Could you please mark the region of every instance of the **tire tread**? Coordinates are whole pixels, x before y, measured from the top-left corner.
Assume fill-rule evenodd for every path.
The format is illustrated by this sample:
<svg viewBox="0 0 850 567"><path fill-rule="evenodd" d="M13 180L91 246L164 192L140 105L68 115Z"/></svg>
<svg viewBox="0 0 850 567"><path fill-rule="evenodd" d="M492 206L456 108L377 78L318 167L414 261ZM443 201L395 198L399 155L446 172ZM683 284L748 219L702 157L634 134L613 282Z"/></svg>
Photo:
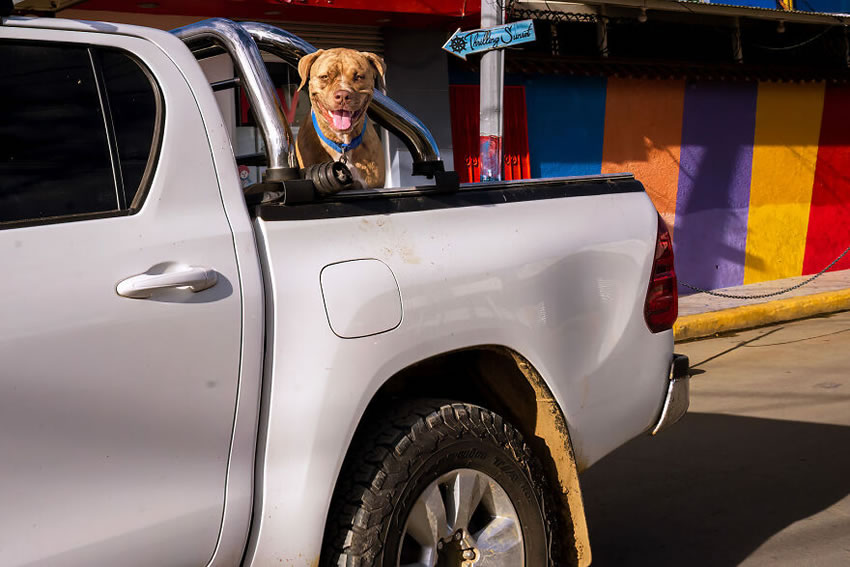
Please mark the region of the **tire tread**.
<svg viewBox="0 0 850 567"><path fill-rule="evenodd" d="M414 471L414 467L423 453L431 453L447 440L473 436L503 447L521 467L539 495L547 541L550 547L549 564L555 566L552 533L557 533L553 524L557 515L540 465L518 431L495 413L476 405L442 400L414 400L399 404L392 413L371 421L357 440L359 448L346 459L332 500L325 532L321 566L326 567L385 567L381 555L383 544L381 533L393 512L393 502Z"/></svg>

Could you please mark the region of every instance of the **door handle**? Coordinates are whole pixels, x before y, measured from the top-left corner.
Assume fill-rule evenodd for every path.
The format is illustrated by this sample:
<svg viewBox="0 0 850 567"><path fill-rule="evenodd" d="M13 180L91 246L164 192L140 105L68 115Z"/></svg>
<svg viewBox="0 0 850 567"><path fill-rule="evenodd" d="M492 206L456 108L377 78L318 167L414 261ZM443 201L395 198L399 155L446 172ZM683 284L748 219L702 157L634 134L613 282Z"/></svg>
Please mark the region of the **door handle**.
<svg viewBox="0 0 850 567"><path fill-rule="evenodd" d="M117 284L116 291L120 296L138 299L150 298L154 291L172 288L187 288L194 292L199 292L212 287L216 285L218 277L216 271L208 268L193 266L184 266L177 270L164 273L154 274L145 273L133 276L123 280Z"/></svg>

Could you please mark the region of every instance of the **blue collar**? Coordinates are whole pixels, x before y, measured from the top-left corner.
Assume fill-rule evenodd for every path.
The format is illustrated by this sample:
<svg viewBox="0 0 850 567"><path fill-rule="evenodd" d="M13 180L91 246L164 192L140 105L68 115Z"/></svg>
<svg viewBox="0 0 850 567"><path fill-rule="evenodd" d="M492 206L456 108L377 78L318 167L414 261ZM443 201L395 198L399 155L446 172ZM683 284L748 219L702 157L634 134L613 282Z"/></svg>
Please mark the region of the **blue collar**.
<svg viewBox="0 0 850 567"><path fill-rule="evenodd" d="M358 136L354 138L349 144L343 144L332 141L324 135L317 123L315 112L311 109L312 122L315 130L320 139L337 152L343 154L356 148L362 143L362 139L368 122L368 116L364 117L363 128Z"/></svg>

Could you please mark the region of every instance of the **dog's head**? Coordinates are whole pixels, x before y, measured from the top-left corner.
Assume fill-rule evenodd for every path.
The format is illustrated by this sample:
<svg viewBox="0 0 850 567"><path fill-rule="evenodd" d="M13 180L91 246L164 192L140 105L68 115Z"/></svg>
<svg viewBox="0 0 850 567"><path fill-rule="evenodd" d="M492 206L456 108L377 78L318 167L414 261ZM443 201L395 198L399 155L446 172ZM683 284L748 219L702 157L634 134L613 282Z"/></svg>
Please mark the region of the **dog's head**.
<svg viewBox="0 0 850 567"><path fill-rule="evenodd" d="M319 50L300 58L298 69L301 80L300 89L308 84L310 100L320 125L341 137L345 135L358 135L375 87L382 87L385 68L382 58L372 53L362 52L344 48L335 48L327 50Z"/></svg>

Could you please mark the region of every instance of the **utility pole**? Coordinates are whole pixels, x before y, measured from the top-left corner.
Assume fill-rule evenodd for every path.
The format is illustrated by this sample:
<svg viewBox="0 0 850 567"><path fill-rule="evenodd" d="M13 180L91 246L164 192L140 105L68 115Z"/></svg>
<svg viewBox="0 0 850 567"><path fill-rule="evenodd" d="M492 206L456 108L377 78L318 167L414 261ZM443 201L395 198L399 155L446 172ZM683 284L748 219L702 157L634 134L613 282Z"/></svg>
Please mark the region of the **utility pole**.
<svg viewBox="0 0 850 567"><path fill-rule="evenodd" d="M504 50L498 49L486 53L482 56L480 72L480 126L479 131L480 153L480 181L502 180L503 93L504 75ZM481 0L481 28L487 28L504 24L504 0Z"/></svg>

